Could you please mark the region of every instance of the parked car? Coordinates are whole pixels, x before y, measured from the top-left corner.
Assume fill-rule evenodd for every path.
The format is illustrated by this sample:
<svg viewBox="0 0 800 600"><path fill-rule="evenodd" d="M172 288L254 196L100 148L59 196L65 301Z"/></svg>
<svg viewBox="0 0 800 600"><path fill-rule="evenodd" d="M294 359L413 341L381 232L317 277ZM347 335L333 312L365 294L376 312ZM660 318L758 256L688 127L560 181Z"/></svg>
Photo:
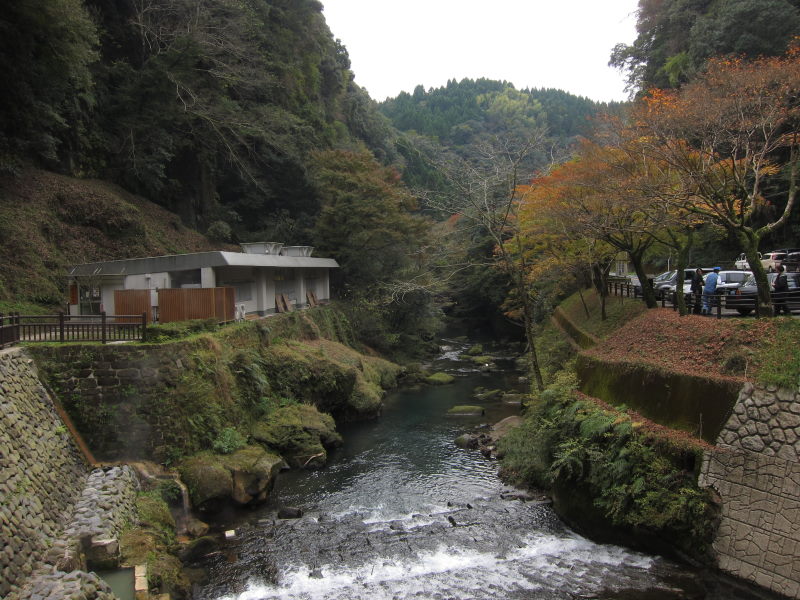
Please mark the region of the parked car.
<svg viewBox="0 0 800 600"><path fill-rule="evenodd" d="M787 254L787 258L783 260L781 264L784 266L787 272L800 272L800 251Z"/></svg>
<svg viewBox="0 0 800 600"><path fill-rule="evenodd" d="M668 287L678 271L672 270L660 274L653 279L653 287L656 299L661 299L664 293L664 289Z"/></svg>
<svg viewBox="0 0 800 600"><path fill-rule="evenodd" d="M716 289L718 294L727 293L732 290L734 291L743 285L753 273L751 271L739 270L729 270L727 271L720 271Z"/></svg>
<svg viewBox="0 0 800 600"><path fill-rule="evenodd" d="M741 315L746 315L753 311L756 305L757 289L754 275L751 275L744 284L737 289L729 293L725 299L725 306L737 310ZM784 293L789 310L800 310L800 273L787 273L788 292ZM777 273L767 273L767 279L771 290L774 283ZM771 297L773 302L775 301L775 294L771 291Z"/></svg>
<svg viewBox="0 0 800 600"><path fill-rule="evenodd" d="M743 252L734 262L735 269L744 270L749 270L750 266L746 256ZM762 260L762 255L759 251L758 256L759 260Z"/></svg>
<svg viewBox="0 0 800 600"><path fill-rule="evenodd" d="M682 288L688 302L691 292L691 283L697 267L684 269L684 274ZM662 286L662 294L666 294L669 299L674 291L675 292L678 286L677 281L677 272L672 272L674 273L670 279ZM704 275L713 270L713 268L701 268Z"/></svg>
<svg viewBox="0 0 800 600"><path fill-rule="evenodd" d="M774 272L781 263L788 255L784 252L772 251L763 255L761 261L762 265L767 272Z"/></svg>

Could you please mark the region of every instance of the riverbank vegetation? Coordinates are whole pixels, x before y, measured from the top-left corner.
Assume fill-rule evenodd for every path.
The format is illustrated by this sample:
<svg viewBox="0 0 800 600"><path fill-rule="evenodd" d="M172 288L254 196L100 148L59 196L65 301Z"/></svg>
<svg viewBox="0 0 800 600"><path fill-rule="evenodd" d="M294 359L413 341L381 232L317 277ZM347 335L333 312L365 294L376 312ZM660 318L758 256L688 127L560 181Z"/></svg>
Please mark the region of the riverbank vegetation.
<svg viewBox="0 0 800 600"><path fill-rule="evenodd" d="M184 328L189 337L136 346L66 345L38 345L31 348L44 375L97 456L154 459L172 464L204 449L217 449L221 455L233 453L246 443L259 442L275 452L285 452L294 464L305 449L304 466L318 466L325 461L324 449L338 442L330 420L322 412L341 420L372 418L380 414L383 390L395 385L402 367L374 355L358 342L356 333L342 313L332 306L275 316L267 321L236 323L216 330Z"/></svg>
<svg viewBox="0 0 800 600"><path fill-rule="evenodd" d="M580 530L603 539L621 538L638 547L646 546L662 551L677 550L695 559L703 559L710 546L718 510L711 491L698 488L697 477L701 453L706 447L702 442L648 422L634 413L614 409L578 395L574 375L563 370L554 379L553 383L529 405L523 424L506 435L500 442L503 477L518 485L551 490L557 510ZM612 537L609 525L619 529Z"/></svg>

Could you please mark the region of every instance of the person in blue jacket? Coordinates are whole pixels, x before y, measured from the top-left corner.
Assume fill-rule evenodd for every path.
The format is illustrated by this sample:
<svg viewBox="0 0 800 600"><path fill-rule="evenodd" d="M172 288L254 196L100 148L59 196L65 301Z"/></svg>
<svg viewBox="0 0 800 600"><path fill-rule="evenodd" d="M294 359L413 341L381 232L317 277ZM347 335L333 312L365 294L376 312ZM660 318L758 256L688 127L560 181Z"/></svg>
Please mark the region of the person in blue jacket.
<svg viewBox="0 0 800 600"><path fill-rule="evenodd" d="M703 301L702 314L711 314L712 310L713 296L716 290L720 267L714 267L713 272L706 276L705 283L703 289Z"/></svg>

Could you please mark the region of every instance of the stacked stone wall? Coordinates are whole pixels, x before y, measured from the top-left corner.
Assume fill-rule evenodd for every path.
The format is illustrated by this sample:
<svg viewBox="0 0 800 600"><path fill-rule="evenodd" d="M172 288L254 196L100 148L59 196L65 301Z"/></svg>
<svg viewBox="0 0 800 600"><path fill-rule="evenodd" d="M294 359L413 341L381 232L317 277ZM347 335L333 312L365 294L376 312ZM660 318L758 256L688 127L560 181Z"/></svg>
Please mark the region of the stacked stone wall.
<svg viewBox="0 0 800 600"><path fill-rule="evenodd" d="M179 382L189 361L186 356L194 348L189 344L181 346L173 344L161 347L63 345L56 347L38 347L33 350L52 387L81 431L98 460L109 461L148 459L162 460L157 450L164 445L163 432L168 428L150 418L147 406L163 397L166 389L174 388Z"/></svg>
<svg viewBox="0 0 800 600"><path fill-rule="evenodd" d="M772 387L757 387L747 383L741 391L731 416L719 436L716 449L704 455L699 484L714 488L721 498L722 512L720 526L713 544L720 569L791 598L800 599L800 459L800 392Z"/></svg>
<svg viewBox="0 0 800 600"><path fill-rule="evenodd" d="M71 511L85 484L88 466L56 412L51 399L39 380L31 358L19 349L0 351L0 597L5 597L31 574L38 560L60 535Z"/></svg>

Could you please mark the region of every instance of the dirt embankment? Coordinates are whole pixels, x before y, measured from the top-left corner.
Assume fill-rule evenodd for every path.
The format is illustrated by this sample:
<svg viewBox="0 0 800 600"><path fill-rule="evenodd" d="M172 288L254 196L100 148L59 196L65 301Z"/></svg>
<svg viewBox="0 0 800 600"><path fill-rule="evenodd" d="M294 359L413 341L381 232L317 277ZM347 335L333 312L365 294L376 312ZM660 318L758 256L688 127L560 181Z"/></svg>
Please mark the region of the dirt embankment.
<svg viewBox="0 0 800 600"><path fill-rule="evenodd" d="M67 266L79 263L142 256L171 254L218 249L222 247L182 224L178 216L153 203L107 182L72 178L30 168L18 176L0 176L0 300L28 301L43 304L57 304L63 300Z"/></svg>

